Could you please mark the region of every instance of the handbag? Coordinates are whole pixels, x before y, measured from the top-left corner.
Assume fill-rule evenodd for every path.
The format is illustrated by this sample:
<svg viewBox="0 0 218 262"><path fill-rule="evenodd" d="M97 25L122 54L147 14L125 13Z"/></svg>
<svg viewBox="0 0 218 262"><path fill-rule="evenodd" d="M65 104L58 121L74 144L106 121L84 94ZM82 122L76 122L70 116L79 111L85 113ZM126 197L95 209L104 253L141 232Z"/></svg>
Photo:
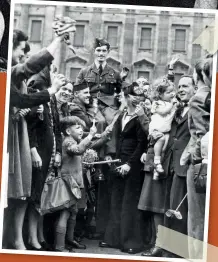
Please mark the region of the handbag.
<svg viewBox="0 0 218 262"><path fill-rule="evenodd" d="M194 164L194 182L195 188L197 193L201 194L205 194L206 193L207 175L207 164L205 163Z"/></svg>
<svg viewBox="0 0 218 262"><path fill-rule="evenodd" d="M43 216L45 214L62 210L76 204L81 197L81 191L75 180L72 175L65 175L61 174L60 169L54 167L50 173L49 173L48 177L51 177L51 179L47 180L44 185L41 197L40 212Z"/></svg>

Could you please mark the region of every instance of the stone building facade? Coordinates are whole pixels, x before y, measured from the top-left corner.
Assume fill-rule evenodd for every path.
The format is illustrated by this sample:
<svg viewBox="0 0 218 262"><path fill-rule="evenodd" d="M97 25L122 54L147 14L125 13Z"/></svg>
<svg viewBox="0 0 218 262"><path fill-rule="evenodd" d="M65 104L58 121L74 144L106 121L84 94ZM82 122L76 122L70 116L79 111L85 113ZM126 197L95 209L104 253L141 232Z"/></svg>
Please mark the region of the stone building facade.
<svg viewBox="0 0 218 262"><path fill-rule="evenodd" d="M55 58L55 63L58 67L60 72L64 74L73 81L81 68L93 62L92 47L95 37L103 37L107 38L111 45L111 50L107 62L119 71L123 66L127 66L130 70L129 80L131 81L142 75L148 78L150 82L154 79L167 73L167 65L173 55L180 54L180 61L176 64L175 69L176 83L182 74L191 74L193 66L196 60L206 53L200 46L192 43L199 35L205 27L209 26L214 20L214 14L182 12L173 12L157 10L135 9L103 8L80 6L70 6L72 7L60 6L26 5L17 4L15 7L14 24L14 28L22 30L28 34L32 52L34 53L50 43L53 37L52 23L53 19L56 15L70 16L77 21L77 31L72 40L74 46L76 51L76 56L63 44L60 45L58 54Z"/></svg>

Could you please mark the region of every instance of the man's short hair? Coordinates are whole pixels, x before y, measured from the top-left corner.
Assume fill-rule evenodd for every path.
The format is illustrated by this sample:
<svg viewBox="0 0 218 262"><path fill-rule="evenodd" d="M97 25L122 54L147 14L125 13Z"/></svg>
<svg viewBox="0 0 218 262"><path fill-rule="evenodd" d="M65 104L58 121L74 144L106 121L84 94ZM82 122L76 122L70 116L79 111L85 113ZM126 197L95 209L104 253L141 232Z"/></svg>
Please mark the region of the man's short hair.
<svg viewBox="0 0 218 262"><path fill-rule="evenodd" d="M26 42L24 50L24 54L28 54L26 53L30 52L30 46L28 42Z"/></svg>
<svg viewBox="0 0 218 262"><path fill-rule="evenodd" d="M61 119L60 124L61 122L61 128L64 135L67 135L66 131L67 129L68 128L74 125L81 125L84 129L86 126L86 125L84 121L78 117L76 116L66 116L68 117L63 117L65 118Z"/></svg>
<svg viewBox="0 0 218 262"><path fill-rule="evenodd" d="M212 74L213 60L213 56L209 56L208 54L208 57L204 60L203 71L208 79L212 82Z"/></svg>
<svg viewBox="0 0 218 262"><path fill-rule="evenodd" d="M190 78L192 82L192 85L195 86L195 84L194 79L192 75L188 75L184 74L185 75L182 75L180 79L185 78Z"/></svg>
<svg viewBox="0 0 218 262"><path fill-rule="evenodd" d="M20 42L25 41L29 40L28 39L28 36L23 32L21 30L17 30L17 29L13 31L13 49L15 49L19 46Z"/></svg>

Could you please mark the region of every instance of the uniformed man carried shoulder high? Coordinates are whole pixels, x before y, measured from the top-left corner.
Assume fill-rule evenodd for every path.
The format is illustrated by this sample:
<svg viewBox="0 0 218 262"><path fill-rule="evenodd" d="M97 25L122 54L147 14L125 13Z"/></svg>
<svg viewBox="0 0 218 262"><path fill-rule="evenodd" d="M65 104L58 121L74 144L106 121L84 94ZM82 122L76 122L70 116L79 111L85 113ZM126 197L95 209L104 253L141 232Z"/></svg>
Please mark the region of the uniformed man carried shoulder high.
<svg viewBox="0 0 218 262"><path fill-rule="evenodd" d="M94 45L94 54L95 58L94 63L81 70L76 79L76 84L86 82L90 88L90 93L91 97L90 102L90 108L92 108L92 111L97 122L98 132L101 133L105 128L105 127L111 123L118 109L118 104L116 98L116 94L119 94L121 92L122 84L128 74L128 68L126 71L125 69L120 73L107 64L106 60L108 55L110 51L110 44L104 39L100 39L96 38ZM115 142L113 138L108 145L108 154L115 154Z"/></svg>

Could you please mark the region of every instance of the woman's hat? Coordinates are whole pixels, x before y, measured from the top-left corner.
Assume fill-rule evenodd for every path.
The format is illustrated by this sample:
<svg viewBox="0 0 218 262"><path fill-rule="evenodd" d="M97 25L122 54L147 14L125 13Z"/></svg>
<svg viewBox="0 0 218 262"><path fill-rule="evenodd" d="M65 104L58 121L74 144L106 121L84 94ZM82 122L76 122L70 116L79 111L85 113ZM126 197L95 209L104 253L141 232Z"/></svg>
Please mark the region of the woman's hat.
<svg viewBox="0 0 218 262"><path fill-rule="evenodd" d="M139 86L137 82L133 82L133 83L125 88L124 93L129 95L136 96L140 96L144 97L144 90L143 88Z"/></svg>

